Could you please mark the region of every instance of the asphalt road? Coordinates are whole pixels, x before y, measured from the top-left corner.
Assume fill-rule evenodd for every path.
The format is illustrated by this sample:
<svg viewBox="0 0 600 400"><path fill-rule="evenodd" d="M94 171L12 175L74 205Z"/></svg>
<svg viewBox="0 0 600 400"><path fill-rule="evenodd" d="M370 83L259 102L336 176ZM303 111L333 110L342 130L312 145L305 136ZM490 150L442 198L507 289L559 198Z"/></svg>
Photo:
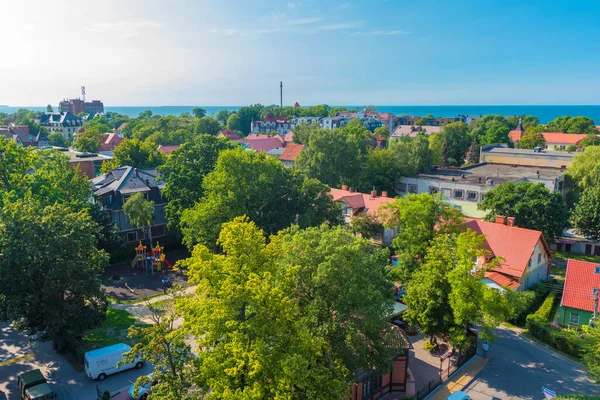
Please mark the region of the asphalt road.
<svg viewBox="0 0 600 400"><path fill-rule="evenodd" d="M600 395L600 387L589 380L582 366L567 359L559 356L521 337L517 333L505 328L498 328L495 332L498 338L490 347L488 355L490 359L486 367L468 387L465 391L475 400L543 399L542 387L546 387L558 394L578 394Z"/></svg>
<svg viewBox="0 0 600 400"><path fill-rule="evenodd" d="M92 381L86 377L84 372L76 372L64 358L53 351L49 342L29 342L26 337L15 331L9 324L0 323L0 358L8 361L0 361L0 389L6 392L9 400L20 399L17 389L16 380L20 373L39 368L48 379L51 386L61 399L80 400L96 400L96 387L97 383L103 390L115 391L129 387L140 375L149 374L152 370L152 366L147 364L139 370L133 369L107 377L103 382ZM20 357L15 357L16 353L25 355Z"/></svg>

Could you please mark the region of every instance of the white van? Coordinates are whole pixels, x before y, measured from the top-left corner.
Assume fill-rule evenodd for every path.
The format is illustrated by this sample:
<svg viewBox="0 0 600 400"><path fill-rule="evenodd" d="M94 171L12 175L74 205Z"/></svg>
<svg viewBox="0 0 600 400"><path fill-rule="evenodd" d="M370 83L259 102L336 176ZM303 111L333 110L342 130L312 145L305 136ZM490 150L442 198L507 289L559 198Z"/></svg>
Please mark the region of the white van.
<svg viewBox="0 0 600 400"><path fill-rule="evenodd" d="M117 367L117 363L124 359L123 354L131 350L130 346L123 343L110 346L90 351L85 353L84 362L86 375L91 379L104 380L109 375L133 368L140 368L143 366L143 362L139 358L130 363L124 363Z"/></svg>

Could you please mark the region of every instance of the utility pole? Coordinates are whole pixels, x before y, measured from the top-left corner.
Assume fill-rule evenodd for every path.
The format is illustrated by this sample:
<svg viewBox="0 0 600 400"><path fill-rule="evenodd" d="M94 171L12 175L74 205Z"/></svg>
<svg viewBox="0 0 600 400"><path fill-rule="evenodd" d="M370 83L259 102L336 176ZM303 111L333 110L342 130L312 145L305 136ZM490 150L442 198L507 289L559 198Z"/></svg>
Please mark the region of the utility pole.
<svg viewBox="0 0 600 400"><path fill-rule="evenodd" d="M283 94L283 84L281 80L280 83L280 105L281 109L283 106L283 102L282 98Z"/></svg>
<svg viewBox="0 0 600 400"><path fill-rule="evenodd" d="M85 97L86 93L85 86L81 86L81 89L82 99L85 104Z"/></svg>

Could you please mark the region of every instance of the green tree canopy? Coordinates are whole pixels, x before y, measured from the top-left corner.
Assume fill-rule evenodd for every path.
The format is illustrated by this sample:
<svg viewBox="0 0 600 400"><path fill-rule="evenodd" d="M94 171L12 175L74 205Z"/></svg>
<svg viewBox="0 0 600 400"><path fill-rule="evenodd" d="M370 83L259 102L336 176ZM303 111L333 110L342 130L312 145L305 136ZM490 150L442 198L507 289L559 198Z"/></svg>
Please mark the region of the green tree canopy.
<svg viewBox="0 0 600 400"><path fill-rule="evenodd" d="M151 229L154 216L154 202L147 200L144 193L138 192L127 198L123 206L123 210L132 224L137 228L144 230L147 229L149 235L150 247L153 247Z"/></svg>
<svg viewBox="0 0 600 400"><path fill-rule="evenodd" d="M547 123L545 127L546 131L556 132L573 133L580 133L597 134L598 132L595 126L595 122L591 118L580 116L575 117L563 116L564 117L559 117Z"/></svg>
<svg viewBox="0 0 600 400"><path fill-rule="evenodd" d="M67 147L68 143L64 136L62 132L52 132L52 133L48 135L48 140L50 145L52 146L63 147Z"/></svg>
<svg viewBox="0 0 600 400"><path fill-rule="evenodd" d="M521 138L518 143L518 147L524 149L533 149L537 147L544 148L546 144L545 138L542 133L527 130Z"/></svg>
<svg viewBox="0 0 600 400"><path fill-rule="evenodd" d="M192 114L197 118L202 118L206 116L206 110L202 108L197 107L192 110Z"/></svg>
<svg viewBox="0 0 600 400"><path fill-rule="evenodd" d="M252 121L256 121L261 119L261 112L264 108L264 106L260 104L255 104L245 107L241 107L236 113L239 118L239 125L240 127L239 131L241 131L244 136L248 135L250 133L251 125Z"/></svg>
<svg viewBox="0 0 600 400"><path fill-rule="evenodd" d="M212 118L208 117L203 117L198 120L195 127L195 133L200 134L204 134L217 135L222 128L221 124L216 120Z"/></svg>
<svg viewBox="0 0 600 400"><path fill-rule="evenodd" d="M600 146L587 146L583 152L575 156L572 164L568 167L567 171L569 175L578 185L583 190L594 185L600 185Z"/></svg>
<svg viewBox="0 0 600 400"><path fill-rule="evenodd" d="M165 209L166 215L169 222L169 230L178 231L181 214L185 209L191 208L203 195L202 184L205 176L214 169L219 155L222 150L233 148L228 140L220 139L214 136L206 134L196 135L191 143L186 143L172 153L164 164L157 169L166 183L163 193L169 201Z"/></svg>
<svg viewBox="0 0 600 400"><path fill-rule="evenodd" d="M74 146L78 151L83 152L97 153L101 145L103 134L96 128L88 128L83 132L77 134L77 138L75 142L74 141Z"/></svg>
<svg viewBox="0 0 600 400"><path fill-rule="evenodd" d="M242 125L240 117L237 113L232 113L228 118L226 122L226 126L228 130L232 130L237 132L241 132L242 130Z"/></svg>
<svg viewBox="0 0 600 400"><path fill-rule="evenodd" d="M102 166L102 172L106 173L111 170L120 166L130 166L141 169L154 168L165 163L165 155L158 151L158 146L152 142L143 142L138 139L125 139L121 144L114 149L113 154L113 159L108 162L105 161Z"/></svg>
<svg viewBox="0 0 600 400"><path fill-rule="evenodd" d="M519 182L505 182L486 193L484 200L479 203L478 208L487 211L486 220L491 221L498 215L515 217L515 226L542 231L547 242L552 242L561 235L568 224L569 217L567 208L559 192L550 192L543 183Z"/></svg>
<svg viewBox="0 0 600 400"><path fill-rule="evenodd" d="M572 214L572 222L575 229L578 233L595 240L600 239L600 185L594 185L586 188L583 192L581 197L575 207Z"/></svg>
<svg viewBox="0 0 600 400"><path fill-rule="evenodd" d="M210 388L206 399L250 398L283 398L299 392L305 398L343 399L354 380L354 372L359 369L373 369L381 374L390 370L390 356L397 352L401 344L386 321L393 309L393 286L387 275L387 251L374 249L367 241L353 237L341 227L331 228L323 226L302 231L296 228L289 229L272 238L267 246L263 231L243 217L239 217L223 226L218 240L224 254L215 255L202 245L196 246L190 259L186 261L192 283L199 285L195 296L180 303L184 318L184 329L192 334L200 346L212 349L203 354L196 381L199 387Z"/></svg>
<svg viewBox="0 0 600 400"><path fill-rule="evenodd" d="M220 153L215 169L205 176L202 184L203 196L193 207L183 212L180 224L184 243L190 248L197 243L214 246L222 224L240 215L246 215L262 229L269 234L275 233L297 221L302 224L318 225L324 222L338 223L342 215L338 205L334 203L327 187L312 181L307 181L305 177L288 168L283 167L279 161L263 153L253 153L240 148L226 150Z"/></svg>

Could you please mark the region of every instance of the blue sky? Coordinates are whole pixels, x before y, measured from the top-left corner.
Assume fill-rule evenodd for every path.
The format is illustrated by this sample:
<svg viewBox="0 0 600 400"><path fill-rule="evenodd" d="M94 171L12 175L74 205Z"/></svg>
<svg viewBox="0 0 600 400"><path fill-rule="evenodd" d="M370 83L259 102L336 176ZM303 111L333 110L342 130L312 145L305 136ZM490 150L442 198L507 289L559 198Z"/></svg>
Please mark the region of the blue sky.
<svg viewBox="0 0 600 400"><path fill-rule="evenodd" d="M284 103L313 104L440 105L461 104L597 104L600 91L600 3L575 1L463 1L395 0L347 1L343 0L299 1L107 0L93 5L79 0L30 0L2 5L6 18L0 26L4 55L0 68L0 104L21 105L56 104L61 98L77 96L80 85L86 85L89 98L98 98L111 105L241 105L258 102L269 104L278 102L279 80L284 81Z"/></svg>

